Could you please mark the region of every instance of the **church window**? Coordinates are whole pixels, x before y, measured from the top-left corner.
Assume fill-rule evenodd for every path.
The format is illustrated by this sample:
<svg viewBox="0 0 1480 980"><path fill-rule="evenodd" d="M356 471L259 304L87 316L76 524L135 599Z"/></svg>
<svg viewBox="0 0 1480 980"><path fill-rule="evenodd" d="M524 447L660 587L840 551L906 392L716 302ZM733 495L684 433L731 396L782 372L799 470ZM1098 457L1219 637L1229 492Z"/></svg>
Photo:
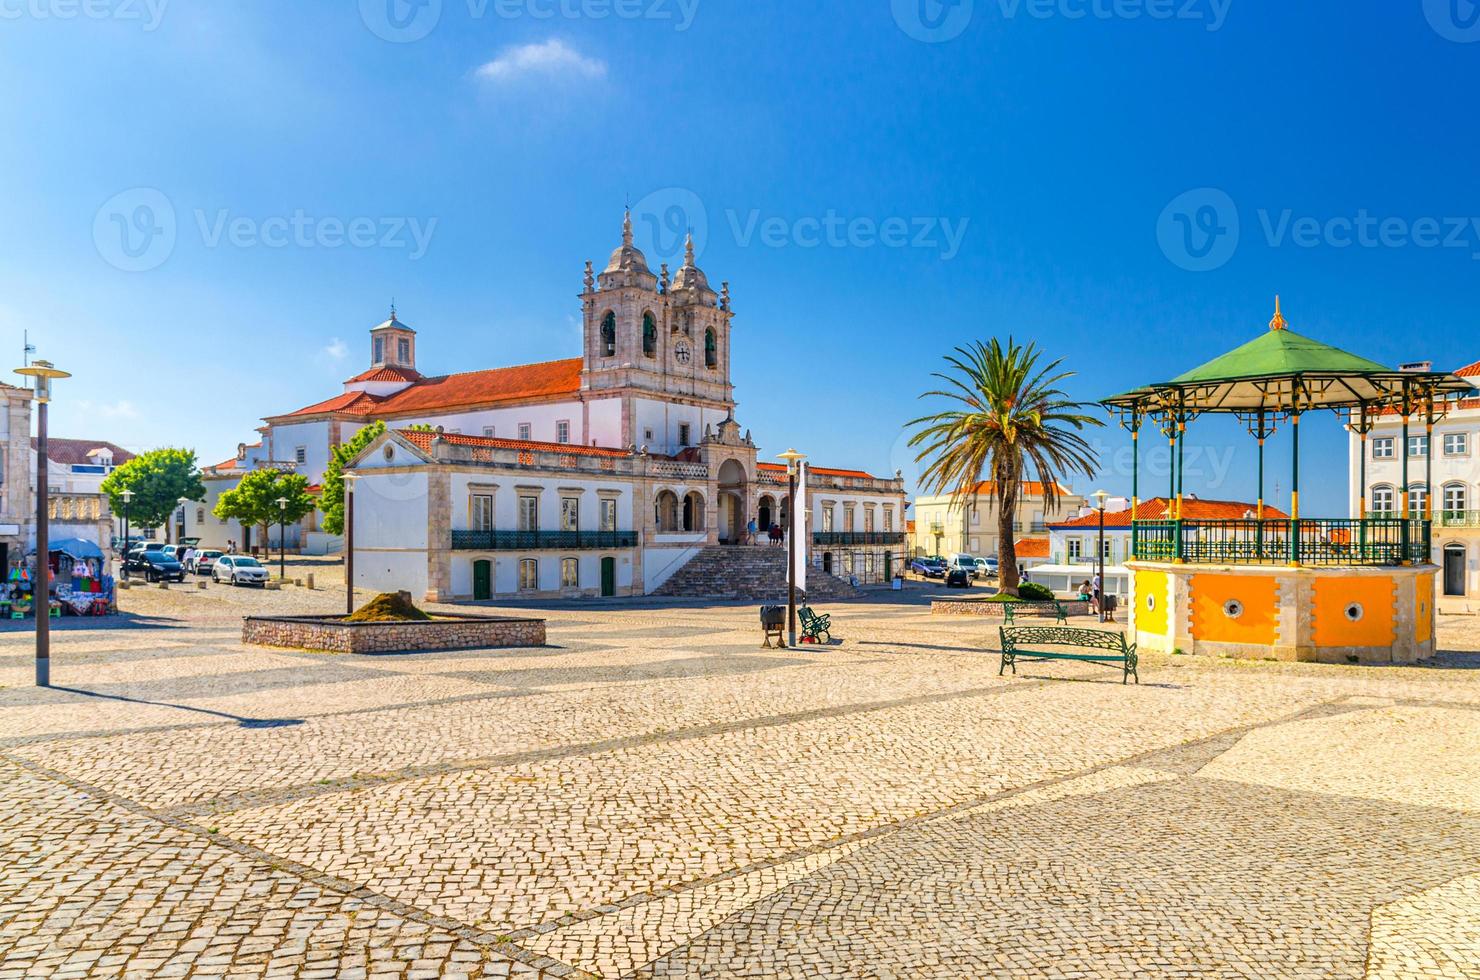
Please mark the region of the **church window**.
<svg viewBox="0 0 1480 980"><path fill-rule="evenodd" d="M657 343L657 331L655 319L652 313L645 313L643 317L643 352L645 356L650 358L655 356Z"/></svg>
<svg viewBox="0 0 1480 980"><path fill-rule="evenodd" d="M616 352L616 320L614 312L608 311L603 318L601 328L601 345L603 356L614 356Z"/></svg>
<svg viewBox="0 0 1480 980"><path fill-rule="evenodd" d="M570 422L567 420L560 420L556 422L557 442L563 444L569 443L570 439Z"/></svg>
<svg viewBox="0 0 1480 980"><path fill-rule="evenodd" d="M684 447L691 446L691 429L689 423L680 423L678 427L679 445Z"/></svg>
<svg viewBox="0 0 1480 980"><path fill-rule="evenodd" d="M402 338L398 340L398 359L401 364L409 364L411 359L410 350L410 339Z"/></svg>
<svg viewBox="0 0 1480 980"><path fill-rule="evenodd" d="M384 338L378 336L373 339L373 363L379 363L383 362L384 343Z"/></svg>
<svg viewBox="0 0 1480 980"><path fill-rule="evenodd" d="M523 441L529 441L532 436L532 428L531 423L523 422L518 424L518 438Z"/></svg>
<svg viewBox="0 0 1480 980"><path fill-rule="evenodd" d="M715 333L712 329L708 329L705 335L705 367L712 369L717 366L717 353Z"/></svg>

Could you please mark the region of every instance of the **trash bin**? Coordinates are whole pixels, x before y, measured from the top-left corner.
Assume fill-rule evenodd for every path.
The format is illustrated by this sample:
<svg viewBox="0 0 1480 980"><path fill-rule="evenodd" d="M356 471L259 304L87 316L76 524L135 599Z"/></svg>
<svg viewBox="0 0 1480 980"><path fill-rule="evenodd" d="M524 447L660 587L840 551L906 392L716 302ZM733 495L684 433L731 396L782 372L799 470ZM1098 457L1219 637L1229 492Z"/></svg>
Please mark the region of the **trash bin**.
<svg viewBox="0 0 1480 980"><path fill-rule="evenodd" d="M892 584L892 591L902 591L904 580L902 575L897 574L893 577Z"/></svg>

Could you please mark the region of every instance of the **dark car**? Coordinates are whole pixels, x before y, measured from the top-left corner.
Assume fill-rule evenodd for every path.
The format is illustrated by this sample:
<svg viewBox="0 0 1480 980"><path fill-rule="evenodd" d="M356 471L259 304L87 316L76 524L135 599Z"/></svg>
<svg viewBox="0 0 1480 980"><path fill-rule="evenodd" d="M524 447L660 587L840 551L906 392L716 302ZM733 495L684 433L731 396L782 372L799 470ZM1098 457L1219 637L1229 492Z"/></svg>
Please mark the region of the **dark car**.
<svg viewBox="0 0 1480 980"><path fill-rule="evenodd" d="M168 552L158 550L154 551L137 551L130 555L125 567L131 571L142 572L147 582L171 581L184 582L185 572L183 565Z"/></svg>
<svg viewBox="0 0 1480 980"><path fill-rule="evenodd" d="M971 585L971 575L963 568L957 567L951 569L946 573L945 580L945 585L949 588L969 588Z"/></svg>

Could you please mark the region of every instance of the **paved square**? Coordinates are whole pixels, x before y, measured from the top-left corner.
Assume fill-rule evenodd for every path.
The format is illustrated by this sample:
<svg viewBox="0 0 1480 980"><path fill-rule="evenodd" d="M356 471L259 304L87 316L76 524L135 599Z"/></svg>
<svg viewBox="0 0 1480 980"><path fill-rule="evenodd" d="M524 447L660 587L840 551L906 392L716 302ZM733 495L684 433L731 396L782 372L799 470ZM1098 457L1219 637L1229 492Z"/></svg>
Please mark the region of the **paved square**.
<svg viewBox="0 0 1480 980"><path fill-rule="evenodd" d="M0 979L29 977L1132 977L1480 977L1480 670L1469 670L1480 630L1459 616L1441 620L1448 667L1382 669L1146 659L1141 687L1120 685L1116 672L1074 664L1023 664L1017 677L998 677L992 624L931 617L911 598L831 607L842 644L803 652L761 650L750 606L583 606L550 611L550 648L361 658L242 648L234 623L253 603L331 601L327 598L131 593L138 629L64 629L55 636L54 690L29 687L30 633L0 632Z"/></svg>

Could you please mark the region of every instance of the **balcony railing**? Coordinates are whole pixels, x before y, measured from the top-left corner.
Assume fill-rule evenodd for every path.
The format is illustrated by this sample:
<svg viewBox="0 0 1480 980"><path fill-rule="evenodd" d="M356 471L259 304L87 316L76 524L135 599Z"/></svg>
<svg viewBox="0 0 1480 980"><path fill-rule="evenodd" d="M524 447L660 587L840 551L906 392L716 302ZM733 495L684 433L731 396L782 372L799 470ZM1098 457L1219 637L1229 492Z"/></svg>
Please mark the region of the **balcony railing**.
<svg viewBox="0 0 1480 980"><path fill-rule="evenodd" d="M1240 520L1210 521L1138 521L1133 524L1133 554L1137 560L1235 564L1382 565L1428 562L1430 553L1430 523L1424 520L1381 517L1362 519Z"/></svg>
<svg viewBox="0 0 1480 980"><path fill-rule="evenodd" d="M814 532L813 539L814 545L848 546L887 545L904 545L906 537L905 532Z"/></svg>
<svg viewBox="0 0 1480 980"><path fill-rule="evenodd" d="M548 530L526 531L506 530L484 531L465 531L455 530L450 533L452 550L500 551L573 550L611 550L637 547L637 531L560 531Z"/></svg>
<svg viewBox="0 0 1480 980"><path fill-rule="evenodd" d="M1460 528L1480 528L1480 511L1452 510L1436 512L1436 525L1441 527Z"/></svg>

